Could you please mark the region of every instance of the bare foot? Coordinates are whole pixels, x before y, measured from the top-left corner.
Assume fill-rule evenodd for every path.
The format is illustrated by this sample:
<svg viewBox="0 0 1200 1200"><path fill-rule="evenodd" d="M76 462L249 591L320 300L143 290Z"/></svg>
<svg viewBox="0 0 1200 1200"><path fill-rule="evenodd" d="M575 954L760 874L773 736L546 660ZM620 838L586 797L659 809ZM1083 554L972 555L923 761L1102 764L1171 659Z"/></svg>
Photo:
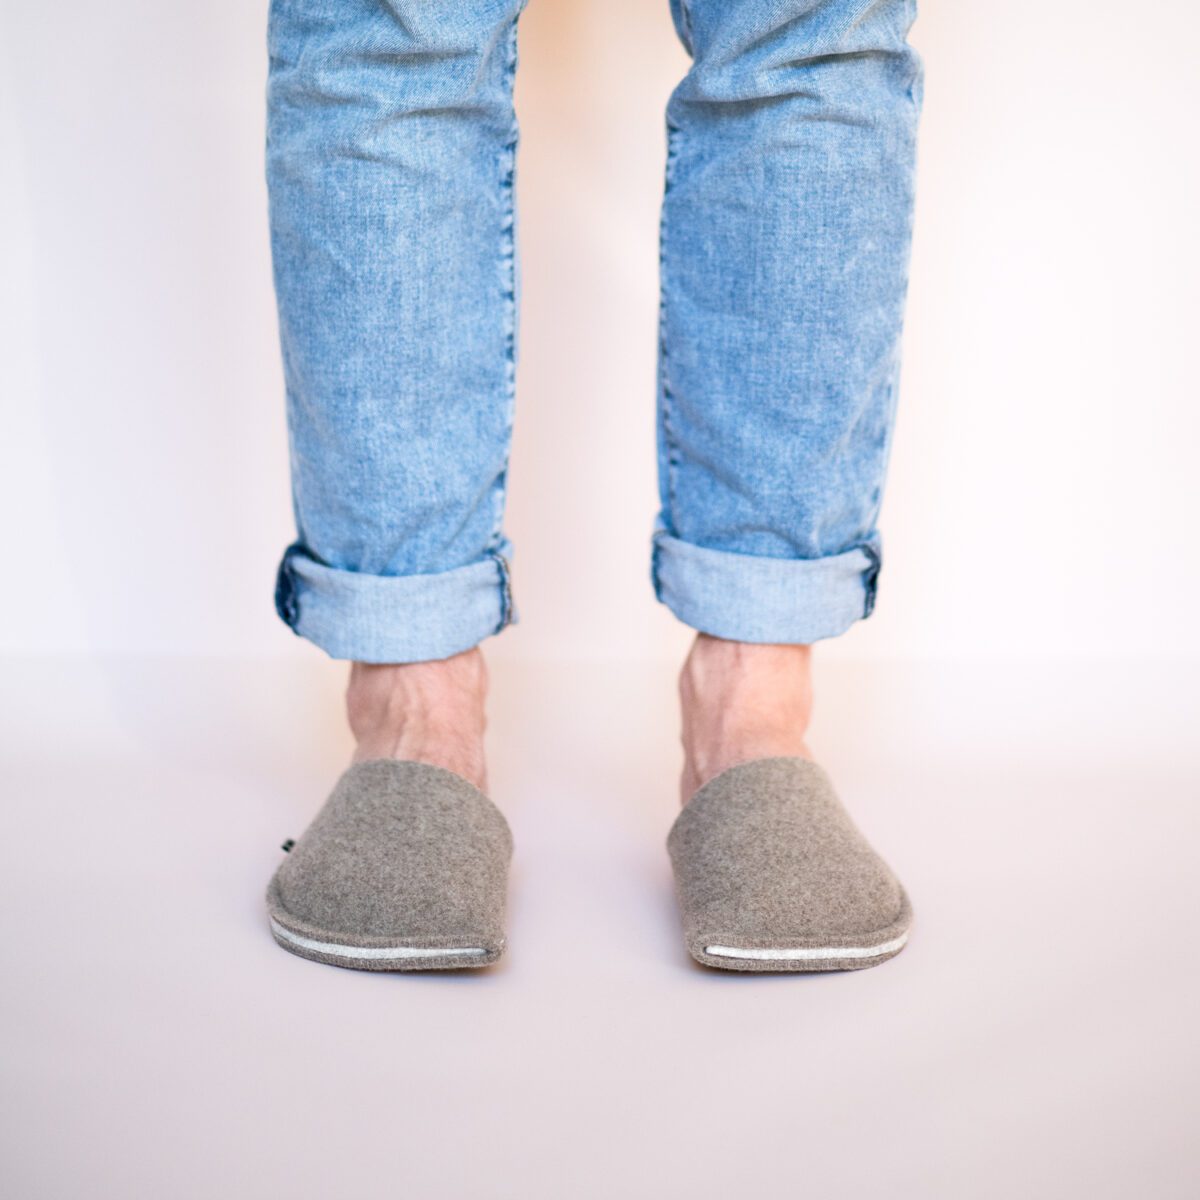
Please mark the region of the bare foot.
<svg viewBox="0 0 1200 1200"><path fill-rule="evenodd" d="M487 671L481 652L477 647L446 659L403 664L352 664L347 694L347 709L351 730L357 741L354 762L384 757L424 762L449 769L486 791L484 742Z"/></svg>
<svg viewBox="0 0 1200 1200"><path fill-rule="evenodd" d="M813 757L805 742L812 706L811 647L805 645L753 644L725 640L699 633L680 672L679 686L682 709L682 737L685 761L681 782L681 803L686 804L698 788L727 768L757 758L780 756Z"/></svg>

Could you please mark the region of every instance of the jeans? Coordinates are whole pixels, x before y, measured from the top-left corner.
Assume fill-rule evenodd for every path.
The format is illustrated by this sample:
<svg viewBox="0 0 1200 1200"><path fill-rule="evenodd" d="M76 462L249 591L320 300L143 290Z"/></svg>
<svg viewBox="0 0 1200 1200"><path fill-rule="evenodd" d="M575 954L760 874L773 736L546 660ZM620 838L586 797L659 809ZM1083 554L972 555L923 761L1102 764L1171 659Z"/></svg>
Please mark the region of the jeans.
<svg viewBox="0 0 1200 1200"><path fill-rule="evenodd" d="M513 180L518 131L512 100L521 0L273 0L270 8L267 160L272 248L285 374L296 538L279 563L275 607L291 628L336 658L390 663L441 658L471 647L515 620L504 506L518 340L519 278ZM806 643L840 634L872 610L881 560L878 514L893 426L912 214L915 140L922 64L906 40L916 0L670 0L675 27L692 61L666 106L666 168L661 220L657 428L660 510L647 527L654 592L685 624L720 637L753 642Z"/></svg>

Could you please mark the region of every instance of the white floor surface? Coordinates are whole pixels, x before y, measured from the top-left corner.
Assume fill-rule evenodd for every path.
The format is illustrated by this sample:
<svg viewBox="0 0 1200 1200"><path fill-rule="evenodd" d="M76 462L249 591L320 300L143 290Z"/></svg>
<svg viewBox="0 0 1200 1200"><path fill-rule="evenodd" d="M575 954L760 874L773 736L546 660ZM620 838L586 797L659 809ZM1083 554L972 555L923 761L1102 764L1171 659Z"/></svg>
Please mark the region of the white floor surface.
<svg viewBox="0 0 1200 1200"><path fill-rule="evenodd" d="M341 669L314 657L301 663L174 660L8 661L0 694L5 779L0 848L4 956L0 1192L14 1200L207 1200L410 1197L421 1200L704 1200L709 1197L1182 1199L1200 1195L1200 966L1200 705L1187 665L832 664L821 667L815 747L863 828L905 881L917 915L910 944L895 960L870 971L793 977L714 972L693 965L682 948L664 845L679 769L671 668L654 664L500 664L493 667L491 792L510 817L516 842L506 959L487 972L383 975L318 966L282 952L270 939L261 895L286 837L297 836L330 789L349 749L339 726Z"/></svg>

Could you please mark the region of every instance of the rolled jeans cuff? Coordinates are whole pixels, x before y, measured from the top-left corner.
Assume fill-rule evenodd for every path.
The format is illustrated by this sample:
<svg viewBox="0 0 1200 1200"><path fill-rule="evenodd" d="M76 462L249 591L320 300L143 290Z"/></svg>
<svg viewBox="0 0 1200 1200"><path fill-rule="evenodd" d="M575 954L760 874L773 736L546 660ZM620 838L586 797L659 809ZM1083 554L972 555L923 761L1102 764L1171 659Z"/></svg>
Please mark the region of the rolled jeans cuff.
<svg viewBox="0 0 1200 1200"><path fill-rule="evenodd" d="M788 559L744 554L703 548L659 531L652 536L652 579L657 597L684 623L699 631L726 639L757 643L805 644L842 634L858 620L869 616L874 606L881 556L880 538L877 532L843 553L812 559Z"/></svg>
<svg viewBox="0 0 1200 1200"><path fill-rule="evenodd" d="M316 560L299 542L287 548L278 570L274 604L280 617L297 633L335 658L368 663L398 663L442 659L470 648L518 619L510 583L511 544L504 540L479 561L441 573L382 576L329 567Z"/></svg>

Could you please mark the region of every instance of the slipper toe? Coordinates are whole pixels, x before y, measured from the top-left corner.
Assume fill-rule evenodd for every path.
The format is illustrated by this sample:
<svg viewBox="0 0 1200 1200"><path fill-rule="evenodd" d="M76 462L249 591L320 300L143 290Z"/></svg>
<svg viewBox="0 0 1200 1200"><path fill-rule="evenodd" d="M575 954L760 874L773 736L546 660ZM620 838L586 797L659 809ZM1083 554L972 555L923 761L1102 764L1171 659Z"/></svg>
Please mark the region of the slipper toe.
<svg viewBox="0 0 1200 1200"><path fill-rule="evenodd" d="M729 768L701 787L679 814L667 837L689 953L702 964L732 970L797 972L854 969L875 965L895 955L905 945L912 919L908 897L897 879L850 819L823 768L807 759L792 757L758 759Z"/></svg>
<svg viewBox="0 0 1200 1200"><path fill-rule="evenodd" d="M354 764L343 773L327 801L275 873L266 892L271 931L278 944L296 955L333 965L379 971L479 967L495 961L503 952L505 901L512 840L506 820L493 803L469 781L444 768L412 761L377 759Z"/></svg>

